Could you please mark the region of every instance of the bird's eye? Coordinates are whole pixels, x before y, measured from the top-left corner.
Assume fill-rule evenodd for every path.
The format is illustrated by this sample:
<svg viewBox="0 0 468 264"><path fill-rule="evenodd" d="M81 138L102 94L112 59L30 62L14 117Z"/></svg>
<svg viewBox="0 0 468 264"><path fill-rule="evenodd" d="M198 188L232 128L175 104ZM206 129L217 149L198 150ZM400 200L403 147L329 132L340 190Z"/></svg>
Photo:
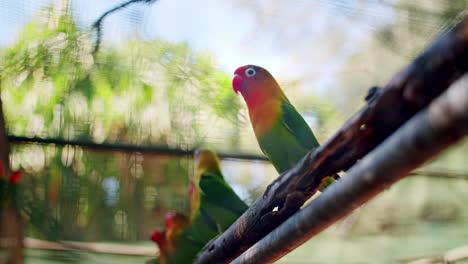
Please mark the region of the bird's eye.
<svg viewBox="0 0 468 264"><path fill-rule="evenodd" d="M256 73L255 69L251 68L247 68L245 71L245 74L247 77L251 77L255 75Z"/></svg>

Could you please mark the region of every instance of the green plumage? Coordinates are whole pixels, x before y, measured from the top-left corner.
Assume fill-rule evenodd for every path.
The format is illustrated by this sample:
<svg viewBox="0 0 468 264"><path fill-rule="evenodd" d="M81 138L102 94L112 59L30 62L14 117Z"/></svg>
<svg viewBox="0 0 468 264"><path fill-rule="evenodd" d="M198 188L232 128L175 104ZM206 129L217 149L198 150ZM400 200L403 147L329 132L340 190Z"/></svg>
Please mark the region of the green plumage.
<svg viewBox="0 0 468 264"><path fill-rule="evenodd" d="M289 101L277 82L271 74L265 69L259 66L253 65L246 65L240 67L235 70L232 84L233 88L236 93L240 92L247 104L252 125L260 147L264 153L270 160L278 172L281 173L294 167L306 154L319 146L318 142L308 125L303 118ZM319 188L321 190L339 176L334 174L330 179L326 179Z"/></svg>
<svg viewBox="0 0 468 264"><path fill-rule="evenodd" d="M319 146L319 144L308 125L292 104L285 100L281 101L281 107L277 121L273 123L271 129L262 136L258 138L259 144L262 150L269 158L276 169L279 173L283 172L291 168L311 150Z"/></svg>
<svg viewBox="0 0 468 264"><path fill-rule="evenodd" d="M192 221L190 230L187 230L193 239L199 241L206 243L214 237L225 231L248 207L237 195L225 181L222 174L213 173L208 171L201 174L199 183L200 201L200 205Z"/></svg>
<svg viewBox="0 0 468 264"><path fill-rule="evenodd" d="M243 214L248 207L237 195L228 184L225 180L220 169L219 161L215 153L208 150L200 150L196 155L197 162L195 175L192 181L193 187L191 195L192 216L190 224L186 229L182 231L175 244L175 250L170 256L168 263L192 263L193 259L203 246L216 236L222 233Z"/></svg>
<svg viewBox="0 0 468 264"><path fill-rule="evenodd" d="M213 175L208 172L202 175L199 185L201 192L201 210L206 212L214 221L219 231L222 232L228 228L248 207L237 195L225 181L222 175Z"/></svg>

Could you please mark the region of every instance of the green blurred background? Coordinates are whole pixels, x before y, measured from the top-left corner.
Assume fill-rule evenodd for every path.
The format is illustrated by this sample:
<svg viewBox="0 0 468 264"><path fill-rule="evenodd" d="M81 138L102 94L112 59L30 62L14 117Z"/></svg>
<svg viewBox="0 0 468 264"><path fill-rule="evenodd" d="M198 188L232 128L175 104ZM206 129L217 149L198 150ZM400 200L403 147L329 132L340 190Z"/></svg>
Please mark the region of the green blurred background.
<svg viewBox="0 0 468 264"><path fill-rule="evenodd" d="M166 1L135 4L106 18L117 17L102 26L102 42L98 53L93 53L97 36L91 25L103 12L120 3L115 1L99 5L101 12L88 1L4 1L0 2L2 17L0 59L1 96L9 133L13 136L141 146L156 146L163 149L187 151L199 147L208 147L224 153L248 153L261 156L250 125L244 104L231 89L231 74L237 65L255 62L272 69L290 98L312 127L320 141L324 142L361 106L368 87L385 84L396 72L409 62L442 31L450 28L468 4L465 0L415 1L256 1L230 0L227 8L231 18L212 17L223 25L248 16L248 26L239 21L240 32L232 33L235 49L229 46L223 51L226 32L214 32L180 22L186 11L179 12ZM13 142L11 155L12 167L23 172L19 201L26 237L52 241L61 240L147 246L157 248L147 239L151 230L163 225L164 215L169 209L185 212L189 209L187 187L193 168L191 154L172 155L168 152L149 152L101 149L80 146ZM423 168L439 172L438 177L419 175L401 181L344 219L282 259L279 263L394 263L402 258L443 253L450 249L468 244L468 179L444 179L444 173L456 173L468 176L468 141L466 140ZM277 175L271 165L260 160L224 159L222 165L227 179L242 198L249 203L253 202ZM27 249L26 263L82 262L87 263L124 263L144 261L150 257L138 257ZM149 37L144 33L151 30L151 10L164 13L166 8L175 21L165 20L166 35L172 32L201 31L185 40L177 41L163 34ZM202 11L213 7L214 1L188 1ZM203 49L204 42L215 45Z"/></svg>

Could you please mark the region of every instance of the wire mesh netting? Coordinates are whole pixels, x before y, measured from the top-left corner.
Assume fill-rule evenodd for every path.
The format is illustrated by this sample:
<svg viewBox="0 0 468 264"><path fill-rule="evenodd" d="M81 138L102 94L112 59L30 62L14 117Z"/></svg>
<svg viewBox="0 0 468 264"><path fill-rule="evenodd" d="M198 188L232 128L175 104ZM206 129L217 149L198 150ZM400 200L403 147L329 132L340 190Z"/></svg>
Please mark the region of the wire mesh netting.
<svg viewBox="0 0 468 264"><path fill-rule="evenodd" d="M144 245L156 249L148 240L150 230L163 225L165 213L170 209L188 213L188 183L193 174L192 149L208 147L230 155L251 153L249 160L223 159L222 168L228 181L242 198L251 204L278 174L268 162L263 161L244 105L231 88L231 72L235 67L252 62L266 64L278 78L283 87L322 143L354 112L361 106L368 87L384 83L417 54L440 32L451 27L461 12L466 11L467 1L384 1L250 1L236 0L219 3L212 1L137 1L107 16L98 30L93 26L100 16L126 1L0 1L0 68L1 95L8 133L12 137L27 137L30 142L12 140L11 167L24 173L18 203L23 218L26 237L50 241L108 242ZM421 176L405 180L318 237L284 259L285 263L299 263L315 257L320 263L371 262L377 259L391 263L400 257L443 251L468 243L467 222L466 192L468 185L466 179L440 179ZM74 261L90 262L143 261L141 257L119 259L69 251L28 250L25 257L30 263ZM443 171L449 169L462 173L468 171L466 160L468 149L467 140L428 166ZM155 147L154 151L127 149L121 145ZM62 143L33 143L35 138L57 140ZM88 144L109 144L117 147L100 149Z"/></svg>

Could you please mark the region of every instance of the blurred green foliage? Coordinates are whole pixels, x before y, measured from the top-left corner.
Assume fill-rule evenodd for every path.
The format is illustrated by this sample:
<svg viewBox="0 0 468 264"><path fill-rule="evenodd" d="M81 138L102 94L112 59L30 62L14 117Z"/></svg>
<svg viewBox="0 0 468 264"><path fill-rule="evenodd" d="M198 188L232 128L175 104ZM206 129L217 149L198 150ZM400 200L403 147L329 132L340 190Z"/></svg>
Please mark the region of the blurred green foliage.
<svg viewBox="0 0 468 264"><path fill-rule="evenodd" d="M216 69L214 60L209 54L192 52L186 44L174 44L159 40L150 42L130 41L121 47L102 49L94 59L89 33L80 31L69 14L49 8L37 19L26 26L16 44L1 51L1 88L9 133L17 135L71 139L81 139L99 142L122 142L132 144L153 144L181 148L189 148L207 143L205 122L214 119L224 122L223 129L214 132L221 135L227 131L231 135L239 133L237 124L240 105L230 87L230 76ZM127 241L146 240L151 228L161 223L166 209L188 210L187 197L188 177L192 170L191 157L181 159L135 153L98 152L71 146L14 145L12 151L12 167L24 171L20 203L27 227L27 235L50 240L118 240ZM229 141L220 140L226 148L238 146L237 136L229 137Z"/></svg>
<svg viewBox="0 0 468 264"><path fill-rule="evenodd" d="M92 43L87 34L79 31L72 18L66 14L60 15L48 14L46 21L34 21L26 26L17 44L3 51L2 76L2 95L11 132L17 135L75 138L88 138L100 142L117 140L132 143L154 143L173 146L203 144L205 139L198 113L203 112L222 119L236 121L240 103L230 89L230 76L217 70L209 54L194 54L186 44L174 44L163 41L142 42L138 41L129 42L122 47L102 50L95 59L91 54ZM232 125L226 129L233 129L234 123ZM236 145L232 141L230 146Z"/></svg>

